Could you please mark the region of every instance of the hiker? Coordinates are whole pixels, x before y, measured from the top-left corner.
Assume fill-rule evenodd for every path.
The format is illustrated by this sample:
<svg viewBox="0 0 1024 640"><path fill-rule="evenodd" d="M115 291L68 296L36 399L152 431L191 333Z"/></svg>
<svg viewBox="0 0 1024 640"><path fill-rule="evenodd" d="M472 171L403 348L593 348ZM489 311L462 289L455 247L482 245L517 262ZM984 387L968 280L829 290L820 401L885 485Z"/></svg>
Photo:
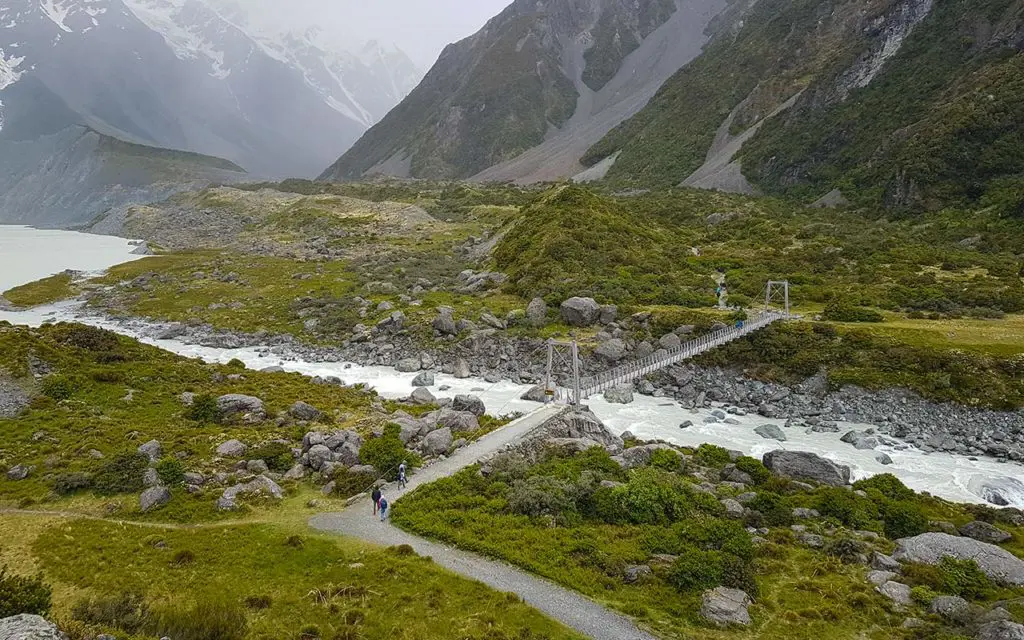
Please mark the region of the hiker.
<svg viewBox="0 0 1024 640"><path fill-rule="evenodd" d="M399 467L398 472L398 479L399 489L407 487L406 472L406 462L407 461L403 460Z"/></svg>
<svg viewBox="0 0 1024 640"><path fill-rule="evenodd" d="M371 495L374 504L373 507L373 514L376 515L378 511L379 505L382 498L382 494L379 487L374 487L373 491Z"/></svg>
<svg viewBox="0 0 1024 640"><path fill-rule="evenodd" d="M385 521L387 515L388 503L385 498L381 497L379 501L379 505L380 521L383 522Z"/></svg>

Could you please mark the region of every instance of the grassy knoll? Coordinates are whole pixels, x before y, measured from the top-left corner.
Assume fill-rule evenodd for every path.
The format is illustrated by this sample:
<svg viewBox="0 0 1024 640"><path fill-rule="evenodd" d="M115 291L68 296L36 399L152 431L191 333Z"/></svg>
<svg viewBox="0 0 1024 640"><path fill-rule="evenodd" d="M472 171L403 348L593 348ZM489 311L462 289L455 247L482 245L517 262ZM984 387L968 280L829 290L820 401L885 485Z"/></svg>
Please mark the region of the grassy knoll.
<svg viewBox="0 0 1024 640"><path fill-rule="evenodd" d="M663 637L809 639L954 637L955 631L926 613L927 602L938 593L957 593L984 605L1023 594L984 582L971 593L949 581L943 571L911 566L901 579L914 585L918 602L907 609L896 608L866 581L867 570L856 554L892 551L891 539L924 532L932 519L962 524L979 517L999 521L1000 515L988 509L954 505L910 491L890 475L859 483L865 498L844 489L803 489L774 477L757 461L744 457L735 464L751 476L750 488L740 490L719 484L710 495L696 485L719 476L730 458L726 451L706 445L697 450L657 451L646 465L626 472L598 447L575 455L548 449L534 465L511 454L488 464L486 477L475 467L421 488L396 504L393 521L405 529L510 562L581 592L627 614ZM715 630L699 619L701 591L722 584L747 591L755 598L750 629ZM792 528L794 507L815 508L822 516L799 521L811 533L821 536L822 547L813 549ZM743 499L751 510L741 519L728 519L719 498L736 497L742 490L756 493ZM647 565L653 572L629 584L624 577L628 566ZM900 629L907 616L925 617L927 625L921 632ZM1021 555L1020 528L1002 522L998 525L1016 536L1007 548ZM756 540L743 527L764 527Z"/></svg>
<svg viewBox="0 0 1024 640"><path fill-rule="evenodd" d="M72 282L72 276L68 273L62 273L14 288L2 293L3 297L16 306L21 307L31 307L49 304L74 297L78 293Z"/></svg>
<svg viewBox="0 0 1024 640"><path fill-rule="evenodd" d="M354 638L391 637L411 639L568 639L578 637L513 598L455 576L400 548L380 549L324 537L298 534L290 527L252 524L181 530L151 528L81 520L62 520L32 516L9 516L0 527L7 530L0 547L0 560L21 571L40 571L54 588L54 615L74 638L92 637L97 632L115 633L117 637L153 638L176 629L179 638L269 639L274 638Z"/></svg>

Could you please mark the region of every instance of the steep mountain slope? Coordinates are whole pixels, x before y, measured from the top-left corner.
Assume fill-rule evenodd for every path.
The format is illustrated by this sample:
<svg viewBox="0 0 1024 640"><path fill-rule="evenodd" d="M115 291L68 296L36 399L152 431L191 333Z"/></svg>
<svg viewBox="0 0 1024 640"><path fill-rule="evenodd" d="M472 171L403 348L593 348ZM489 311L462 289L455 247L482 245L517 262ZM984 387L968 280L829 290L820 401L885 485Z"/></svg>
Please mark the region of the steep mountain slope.
<svg viewBox="0 0 1024 640"><path fill-rule="evenodd" d="M1024 61L1024 4L1018 0L936 0L873 0L869 2L836 0L762 0L711 42L703 55L674 75L639 114L623 123L586 153L585 164L612 164L606 179L619 186L669 186L683 182L697 186L790 194L812 200L835 188L865 201L897 206L936 207L948 202L977 201L993 186L1024 172L1024 94L1020 86Z"/></svg>
<svg viewBox="0 0 1024 640"><path fill-rule="evenodd" d="M616 124L636 112L663 81L700 51L708 23L725 5L724 0L541 0L517 0L475 35L447 48L419 86L380 123L370 130L353 148L323 174L324 179L347 180L378 173L429 178L517 179L525 181L570 175L583 168L577 162L579 154ZM552 145L517 163L516 157L543 144ZM510 165L488 172L484 171L507 161Z"/></svg>
<svg viewBox="0 0 1024 640"><path fill-rule="evenodd" d="M355 55L335 55L302 37L276 38L253 33L220 13L217 0L12 0L0 6L0 44L7 67L5 83L31 76L39 80L94 130L137 143L187 150L228 158L260 176L312 176L347 147L401 95L387 67L372 68ZM345 83L350 72L367 96L368 108ZM399 82L407 84L409 71L395 61Z"/></svg>

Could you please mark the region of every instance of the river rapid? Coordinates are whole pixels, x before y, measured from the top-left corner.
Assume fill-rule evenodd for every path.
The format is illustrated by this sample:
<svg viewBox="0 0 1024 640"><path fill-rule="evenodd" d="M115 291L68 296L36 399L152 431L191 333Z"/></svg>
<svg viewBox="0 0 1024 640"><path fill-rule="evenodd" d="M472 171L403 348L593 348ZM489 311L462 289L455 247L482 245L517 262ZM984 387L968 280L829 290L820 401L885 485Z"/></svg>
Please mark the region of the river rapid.
<svg viewBox="0 0 1024 640"><path fill-rule="evenodd" d="M867 429L870 425L843 422L839 433L812 433L800 428L785 428L785 420L771 420L756 415L732 416L739 424L703 423L713 409L690 411L667 399L637 395L629 405L607 403L600 395L587 400L592 411L616 433L630 432L642 439L656 439L687 446L711 443L758 457L774 449L810 451L850 467L856 479L882 473L893 473L913 489L960 502L984 503L987 488L995 489L1014 506L1024 508L1024 466L983 457L975 459L943 453L926 453L907 445L881 445L875 450L858 450L839 439L849 429ZM63 303L26 311L0 311L0 321L35 326L48 322L67 320L106 328L183 356L224 363L236 358L255 370L280 365L284 370L311 376L337 376L348 384L362 383L376 390L381 396L396 399L410 395L415 374L400 373L389 367L368 367L345 363L308 362L269 348L220 349L187 344L177 340L155 340L141 335L138 323L123 324L89 314L76 303ZM0 252L0 290L68 269L95 271L135 258L129 254L133 247L124 240L78 234L74 242L89 246L69 250L62 239L52 247L23 228L0 227L0 250L20 238L36 248L35 268L8 272L13 264ZM480 379L459 379L438 373L433 393L440 396L471 393L480 397L492 415L531 411L539 405L519 399L528 387L504 381L493 384ZM753 431L756 426L769 423L781 426L788 439L784 442L763 439ZM884 466L874 458L877 452L887 453L893 463ZM41 266L46 263L45 254L53 256L49 272ZM679 428L685 421L692 421L693 427ZM55 232L30 230L43 235Z"/></svg>

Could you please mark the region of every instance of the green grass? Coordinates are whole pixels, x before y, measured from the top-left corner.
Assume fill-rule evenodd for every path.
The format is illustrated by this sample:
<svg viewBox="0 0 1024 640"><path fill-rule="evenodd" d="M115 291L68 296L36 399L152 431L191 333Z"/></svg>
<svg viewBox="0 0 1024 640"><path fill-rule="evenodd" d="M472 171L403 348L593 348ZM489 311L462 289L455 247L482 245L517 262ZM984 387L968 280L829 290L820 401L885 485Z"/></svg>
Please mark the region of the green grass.
<svg viewBox="0 0 1024 640"><path fill-rule="evenodd" d="M142 594L150 608L187 609L202 601L224 602L242 609L248 596L269 596L270 608L246 611L248 640L297 637L300 629L312 624L320 628L323 637L392 637L408 639L475 639L522 638L574 639L578 637L515 599L441 570L428 559L303 532L289 543L295 529L270 525L236 525L188 530L163 530L89 521L48 522L41 528L36 517L19 516L11 519L26 526L0 544L0 558L20 559L20 567L40 570L55 587L55 615L69 626L85 633L87 627L73 620L72 609L83 598L131 592ZM183 550L195 557L188 565L176 566L171 560Z"/></svg>
<svg viewBox="0 0 1024 640"><path fill-rule="evenodd" d="M482 477L474 467L416 490L396 503L392 520L404 529L508 562L563 585L633 617L661 637L807 639L910 638L899 627L908 614L928 618L923 611L896 609L866 581L867 568L800 545L786 522L775 522L764 544L754 551L755 604L750 609L754 622L749 629L714 630L699 621L700 589L675 587L671 566L653 560L652 554L665 553L685 556L693 546L707 544L703 531L711 531L711 545L725 541L717 498L703 501L677 492L661 493L661 488L681 482L678 476L645 468L628 475L595 450L572 456L547 452L534 464L507 458L492 461L490 476ZM853 536L845 527L881 531L886 525L874 510L888 499L866 484L870 498L859 499L847 522L831 518L804 523L830 540ZM947 520L959 525L979 516L992 519L992 510L967 508L924 496L913 496L900 510L918 510L924 519ZM816 507L831 516L823 505L827 491L806 492L789 488L785 482L769 478L750 489L785 495L785 515L794 506ZM527 480L542 478L567 486L567 498L559 498L559 489L547 489L544 499L523 497ZM626 585L621 575L626 565L651 564L654 576ZM647 508L661 504L688 505L683 512L642 522ZM593 489L599 479L629 482L623 498L614 498L616 490ZM1021 590L996 589L989 592L983 603L1016 597ZM1020 528L999 524L1016 535L1006 548L1020 554ZM893 545L882 536L874 547L889 554ZM687 473L699 470L700 454L686 462ZM612 505L622 499L635 506L621 514ZM522 505L544 506L539 514L524 513ZM929 633L941 632L941 625L928 627ZM766 526L752 520L743 524ZM828 534L830 525L840 530Z"/></svg>
<svg viewBox="0 0 1024 640"><path fill-rule="evenodd" d="M37 281L16 287L2 293L3 297L16 306L21 307L33 307L53 303L74 297L78 292L72 283L72 276L67 273L61 273Z"/></svg>

